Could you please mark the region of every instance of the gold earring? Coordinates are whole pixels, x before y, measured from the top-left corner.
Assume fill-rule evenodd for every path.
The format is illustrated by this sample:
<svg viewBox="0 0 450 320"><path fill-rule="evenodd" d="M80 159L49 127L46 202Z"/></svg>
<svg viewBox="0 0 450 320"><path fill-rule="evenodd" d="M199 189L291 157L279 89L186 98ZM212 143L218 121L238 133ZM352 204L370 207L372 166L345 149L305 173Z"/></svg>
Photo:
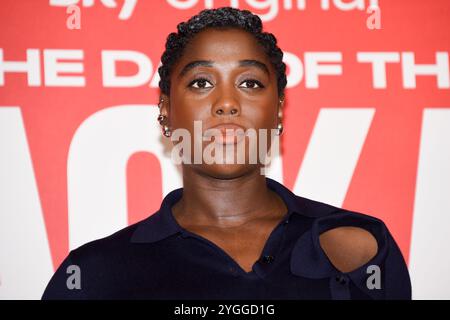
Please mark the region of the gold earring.
<svg viewBox="0 0 450 320"><path fill-rule="evenodd" d="M171 132L170 128L167 124L167 116L163 115L164 114L159 114L157 118L157 120L162 127L162 132L164 136L169 137L171 136ZM162 99L161 102L163 101Z"/></svg>
<svg viewBox="0 0 450 320"><path fill-rule="evenodd" d="M281 122L280 122L277 127L277 131L276 133L279 137L283 132L283 126Z"/></svg>
<svg viewBox="0 0 450 320"><path fill-rule="evenodd" d="M283 133L283 125L281 121L282 117L282 112L281 108L279 108L278 115L280 121L277 126L277 127L276 131L277 130L276 134L279 136ZM283 99L279 99L279 103L282 104L284 100Z"/></svg>
<svg viewBox="0 0 450 320"><path fill-rule="evenodd" d="M162 129L163 135L167 137L170 137L171 135L171 133L170 128L166 125L164 125Z"/></svg>
<svg viewBox="0 0 450 320"><path fill-rule="evenodd" d="M160 114L158 117L158 120L160 124L162 127L162 132L164 136L169 137L171 136L171 132L170 127L166 124L167 118L166 116Z"/></svg>

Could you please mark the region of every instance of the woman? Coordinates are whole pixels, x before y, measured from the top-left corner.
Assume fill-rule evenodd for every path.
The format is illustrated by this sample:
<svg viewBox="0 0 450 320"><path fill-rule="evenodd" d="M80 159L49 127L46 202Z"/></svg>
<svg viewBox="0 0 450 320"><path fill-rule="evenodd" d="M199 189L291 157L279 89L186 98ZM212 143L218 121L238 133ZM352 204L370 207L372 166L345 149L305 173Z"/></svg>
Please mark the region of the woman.
<svg viewBox="0 0 450 320"><path fill-rule="evenodd" d="M214 154L222 147L245 144L244 162L194 162L192 149L185 148L179 152L182 157L183 187L168 194L155 214L108 237L84 245L70 253L50 281L42 298L87 299L117 298L180 299L411 299L411 288L407 267L398 247L383 222L376 218L297 196L279 183L261 174L262 163L250 163L251 152L249 136L236 133L253 128L258 131L275 129L279 136L282 132L282 118L286 80L286 68L282 60L283 55L273 34L263 32L261 20L248 11L226 7L217 9L204 10L189 20L178 25L178 32L169 34L159 70L161 95L159 120L164 136L173 138L178 129L190 134L184 142L197 143L195 122L202 124L200 146L205 150L208 140L216 147ZM81 279L76 287L66 270L72 265L79 267ZM208 139L205 133L214 128L217 132ZM266 139L270 146L274 139Z"/></svg>

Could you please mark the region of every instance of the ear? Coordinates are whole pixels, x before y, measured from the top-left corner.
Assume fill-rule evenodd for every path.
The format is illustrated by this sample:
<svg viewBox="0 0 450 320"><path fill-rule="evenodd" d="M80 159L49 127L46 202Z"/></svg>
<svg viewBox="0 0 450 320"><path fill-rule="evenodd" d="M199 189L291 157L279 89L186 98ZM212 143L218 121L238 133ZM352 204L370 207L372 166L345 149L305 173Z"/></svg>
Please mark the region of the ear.
<svg viewBox="0 0 450 320"><path fill-rule="evenodd" d="M163 115L167 117L167 119L169 118L170 108L169 98L166 94L162 94L161 93L160 98L158 105L159 109L161 115Z"/></svg>
<svg viewBox="0 0 450 320"><path fill-rule="evenodd" d="M285 97L283 96L279 98L278 106L277 110L278 114L278 118L281 119L282 119L283 115L284 105Z"/></svg>

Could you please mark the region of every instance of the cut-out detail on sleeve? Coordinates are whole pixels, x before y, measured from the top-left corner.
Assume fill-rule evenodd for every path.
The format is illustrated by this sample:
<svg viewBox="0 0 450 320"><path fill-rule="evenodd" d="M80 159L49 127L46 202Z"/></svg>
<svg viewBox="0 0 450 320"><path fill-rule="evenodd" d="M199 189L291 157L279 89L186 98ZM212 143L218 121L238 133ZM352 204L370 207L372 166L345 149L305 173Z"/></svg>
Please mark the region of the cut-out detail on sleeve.
<svg viewBox="0 0 450 320"><path fill-rule="evenodd" d="M344 226L331 229L321 233L319 236L320 245L330 261L338 270L345 273L353 271L367 263L376 255L378 248L376 239L367 229L351 226Z"/></svg>
<svg viewBox="0 0 450 320"><path fill-rule="evenodd" d="M291 272L295 275L312 279L337 278L344 276L355 286L366 295L374 299L411 299L411 287L409 275L405 261L395 241L386 226L380 219L359 213L342 210L329 215L315 219L310 230L304 233L297 241L292 251L290 264ZM345 273L337 269L330 261L320 245L319 235L328 230L344 226L350 226L362 228L368 231L375 237L378 247L376 255L369 261L353 271ZM379 289L367 284L374 275L372 266L379 267L381 287ZM334 286L330 286L331 291Z"/></svg>

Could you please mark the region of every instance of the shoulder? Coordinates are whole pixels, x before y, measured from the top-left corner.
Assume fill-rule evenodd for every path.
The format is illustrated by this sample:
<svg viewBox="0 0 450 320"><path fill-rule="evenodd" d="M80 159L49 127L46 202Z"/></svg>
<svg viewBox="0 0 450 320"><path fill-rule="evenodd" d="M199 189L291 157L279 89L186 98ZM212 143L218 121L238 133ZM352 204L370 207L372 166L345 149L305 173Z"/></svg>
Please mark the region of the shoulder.
<svg viewBox="0 0 450 320"><path fill-rule="evenodd" d="M127 250L130 244L130 240L136 228L143 222L142 221L126 227L108 236L88 242L72 250L70 253L72 260L90 262L88 261L118 257L120 253Z"/></svg>
<svg viewBox="0 0 450 320"><path fill-rule="evenodd" d="M85 274L88 272L93 275L100 274L105 276L109 275L113 275L120 272L127 265L129 260L132 259L135 252L132 247L131 239L136 230L147 219L141 221L123 228L108 236L85 243L76 248L71 250L59 266L55 273L65 274L67 267L74 265L80 268Z"/></svg>
<svg viewBox="0 0 450 320"><path fill-rule="evenodd" d="M297 275L310 278L321 278L330 277L337 274L344 274L350 277L355 284L364 292L371 296L377 295L374 290L367 290L366 281L369 276L368 271L370 266L378 266L382 275L383 282L382 291L377 291L387 299L411 299L411 284L406 262L400 249L387 226L381 219L369 214L353 211L297 196L297 200L303 209L302 215L308 217L309 225L306 231L300 234L295 243L291 257L291 271Z"/></svg>
<svg viewBox="0 0 450 320"><path fill-rule="evenodd" d="M313 218L313 226L317 233L318 239L322 250L333 265L341 272L349 272L355 270L369 261L377 254L378 250L377 236L381 235L386 227L383 222L375 217L341 208L322 202L297 196L297 200L305 210L305 213L308 217ZM377 225L378 229L374 230L373 225Z"/></svg>
<svg viewBox="0 0 450 320"><path fill-rule="evenodd" d="M126 272L129 262L132 258L133 252L130 247L130 239L139 224L138 223L122 229L109 236L89 242L75 249L71 250L59 266L48 283L42 297L43 300L52 299L81 299L100 298L109 293L114 293L116 289L122 287L122 279L127 277ZM76 278L80 287L69 288L69 282L75 281Z"/></svg>

